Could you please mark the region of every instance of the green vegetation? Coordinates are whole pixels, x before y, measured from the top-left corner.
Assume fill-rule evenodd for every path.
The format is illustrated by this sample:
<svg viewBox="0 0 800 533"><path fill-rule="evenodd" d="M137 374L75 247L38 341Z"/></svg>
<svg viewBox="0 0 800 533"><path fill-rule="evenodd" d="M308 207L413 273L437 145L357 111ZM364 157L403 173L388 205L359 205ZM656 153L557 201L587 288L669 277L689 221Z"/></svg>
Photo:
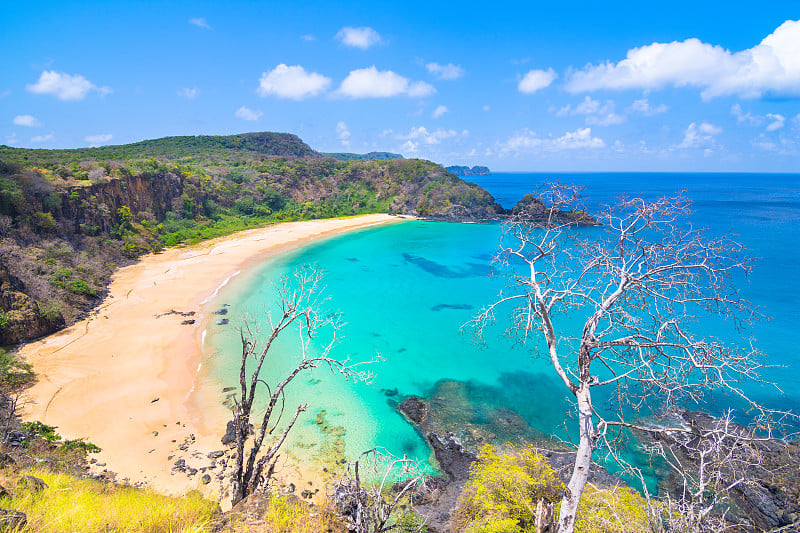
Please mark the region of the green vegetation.
<svg viewBox="0 0 800 533"><path fill-rule="evenodd" d="M50 426L38 421L24 422L20 427L21 430L29 435L29 438L40 438L52 443L60 440L61 436L56 433L57 426Z"/></svg>
<svg viewBox="0 0 800 533"><path fill-rule="evenodd" d="M456 530L471 533L526 533L536 531L536 519L537 507L552 507L556 516L564 485L555 475L546 458L529 448L515 454L501 455L491 446L487 445L480 450L477 462L471 467L470 478L460 496L453 520ZM590 486L583 494L575 527L575 532L650 532L645 500L635 491L625 487L598 489Z"/></svg>
<svg viewBox="0 0 800 533"><path fill-rule="evenodd" d="M32 150L0 146L0 263L7 265L14 291L27 295L32 301L18 298L2 312L17 309L13 322L0 316L0 344L14 344L72 322L94 306L117 266L166 246L190 244L242 230L287 221L327 218L373 213L400 213L451 219L492 217L503 211L485 190L464 182L430 161L396 159L394 154L379 153L335 159L321 156L294 136L269 132L224 136L172 137L119 146L68 150ZM36 315L48 323L34 323Z"/></svg>
<svg viewBox="0 0 800 533"><path fill-rule="evenodd" d="M30 382L33 378L33 374L30 364L20 360L16 355L1 348L0 349L0 390L9 386L24 384ZM3 322L0 322L1 327Z"/></svg>

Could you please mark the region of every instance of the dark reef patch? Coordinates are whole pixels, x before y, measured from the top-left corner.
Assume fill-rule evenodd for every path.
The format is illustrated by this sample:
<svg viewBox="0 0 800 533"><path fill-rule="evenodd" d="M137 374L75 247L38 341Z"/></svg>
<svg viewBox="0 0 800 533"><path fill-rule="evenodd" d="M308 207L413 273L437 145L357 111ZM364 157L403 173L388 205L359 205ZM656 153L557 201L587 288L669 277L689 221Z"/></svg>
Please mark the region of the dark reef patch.
<svg viewBox="0 0 800 533"><path fill-rule="evenodd" d="M463 268L455 269L420 256L407 253L403 253L402 256L408 262L437 277L452 279L458 278L477 277L483 277L489 274L490 270L489 266L483 263L466 263Z"/></svg>

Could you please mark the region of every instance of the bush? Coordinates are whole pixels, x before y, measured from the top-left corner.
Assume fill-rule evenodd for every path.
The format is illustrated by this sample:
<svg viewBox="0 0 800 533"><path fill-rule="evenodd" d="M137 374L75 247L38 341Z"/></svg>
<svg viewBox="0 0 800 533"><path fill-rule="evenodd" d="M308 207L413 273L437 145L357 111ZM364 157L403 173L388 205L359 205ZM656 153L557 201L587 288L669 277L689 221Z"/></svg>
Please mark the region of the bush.
<svg viewBox="0 0 800 533"><path fill-rule="evenodd" d="M58 428L55 426L50 426L38 421L34 421L32 422L26 422L20 425L20 429L32 437L39 437L49 442L54 442L60 440L61 436L54 431Z"/></svg>
<svg viewBox="0 0 800 533"><path fill-rule="evenodd" d="M535 530L535 513L537 502L554 503L559 501L564 486L556 477L546 458L529 448L515 455L498 455L493 446L487 445L479 451L478 460L470 468L470 477L459 499L454 519L457 530L473 533L522 533Z"/></svg>
<svg viewBox="0 0 800 533"><path fill-rule="evenodd" d="M20 360L16 355L0 348L0 383L4 384L17 383L25 383L30 381L33 377L33 373L30 364Z"/></svg>
<svg viewBox="0 0 800 533"><path fill-rule="evenodd" d="M100 448L92 443L85 441L81 438L76 439L66 440L60 448L65 451L70 451L75 450L87 453L98 453L102 451Z"/></svg>
<svg viewBox="0 0 800 533"><path fill-rule="evenodd" d="M486 445L480 451L477 460L470 469L470 477L459 499L453 520L456 530L471 533L527 533L536 531L535 514L538 503L553 504L555 519L558 513L558 507L564 488L545 458L529 448L512 455L498 455L493 447ZM575 531L590 533L599 532L608 533L627 532L644 533L650 531L645 501L635 490L625 487L617 487L602 490L588 484L582 496L575 525Z"/></svg>

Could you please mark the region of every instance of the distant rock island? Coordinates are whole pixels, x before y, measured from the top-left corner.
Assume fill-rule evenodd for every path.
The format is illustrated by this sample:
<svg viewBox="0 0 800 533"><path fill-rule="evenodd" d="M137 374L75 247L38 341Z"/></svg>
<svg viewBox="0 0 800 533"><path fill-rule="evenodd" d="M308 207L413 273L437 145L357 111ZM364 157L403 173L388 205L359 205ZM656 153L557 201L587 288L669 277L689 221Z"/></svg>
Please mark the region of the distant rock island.
<svg viewBox="0 0 800 533"><path fill-rule="evenodd" d="M489 168L485 166L475 166L471 167L465 166L450 166L445 168L447 171L460 177L477 176L482 176L491 175L491 172Z"/></svg>

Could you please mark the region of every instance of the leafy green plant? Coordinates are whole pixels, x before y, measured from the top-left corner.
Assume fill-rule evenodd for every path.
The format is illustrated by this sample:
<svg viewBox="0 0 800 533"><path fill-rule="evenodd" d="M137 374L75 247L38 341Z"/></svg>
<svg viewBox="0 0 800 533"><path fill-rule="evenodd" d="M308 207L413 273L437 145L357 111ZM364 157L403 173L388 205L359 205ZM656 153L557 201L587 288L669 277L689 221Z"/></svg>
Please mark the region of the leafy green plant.
<svg viewBox="0 0 800 533"><path fill-rule="evenodd" d="M21 360L14 354L0 348L0 383L4 384L15 383L28 383L33 377L33 373L30 364Z"/></svg>
<svg viewBox="0 0 800 533"><path fill-rule="evenodd" d="M49 442L55 442L61 439L61 436L56 433L57 426L50 426L38 421L32 421L21 424L20 429L32 437L39 437Z"/></svg>
<svg viewBox="0 0 800 533"><path fill-rule="evenodd" d="M61 449L65 451L69 451L76 450L88 453L98 453L103 450L91 442L84 441L81 437L77 439L73 439L65 440L61 447Z"/></svg>

